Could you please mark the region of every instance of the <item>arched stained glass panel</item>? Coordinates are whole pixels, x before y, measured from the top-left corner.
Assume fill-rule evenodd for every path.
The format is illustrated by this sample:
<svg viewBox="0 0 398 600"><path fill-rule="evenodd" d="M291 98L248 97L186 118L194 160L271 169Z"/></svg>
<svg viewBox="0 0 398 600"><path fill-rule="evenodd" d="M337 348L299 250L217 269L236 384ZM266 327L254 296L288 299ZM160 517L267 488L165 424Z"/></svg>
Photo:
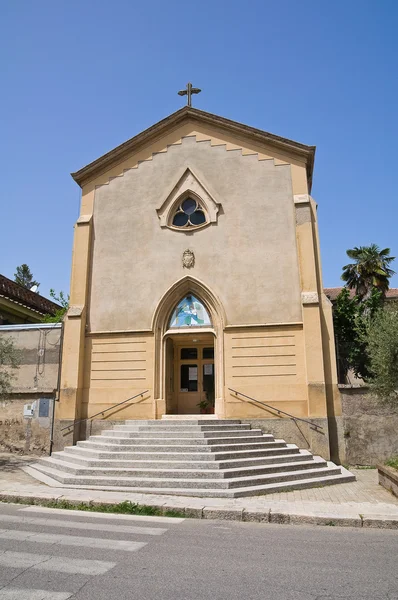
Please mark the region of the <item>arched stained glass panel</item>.
<svg viewBox="0 0 398 600"><path fill-rule="evenodd" d="M170 328L185 327L198 327L211 326L211 322L209 314L203 304L194 296L190 294L188 295L179 302L172 314L169 326Z"/></svg>

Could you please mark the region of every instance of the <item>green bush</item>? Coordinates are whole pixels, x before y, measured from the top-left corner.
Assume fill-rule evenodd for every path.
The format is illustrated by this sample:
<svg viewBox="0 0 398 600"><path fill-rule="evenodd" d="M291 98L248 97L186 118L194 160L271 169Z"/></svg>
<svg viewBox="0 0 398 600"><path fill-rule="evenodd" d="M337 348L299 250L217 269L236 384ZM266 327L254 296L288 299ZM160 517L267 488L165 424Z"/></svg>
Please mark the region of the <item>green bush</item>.
<svg viewBox="0 0 398 600"><path fill-rule="evenodd" d="M398 470L398 457L394 457L386 461L386 465Z"/></svg>
<svg viewBox="0 0 398 600"><path fill-rule="evenodd" d="M367 350L370 364L371 380L371 387L377 396L384 401L398 406L398 310L395 306L392 308L386 308L378 313L369 325L367 333Z"/></svg>

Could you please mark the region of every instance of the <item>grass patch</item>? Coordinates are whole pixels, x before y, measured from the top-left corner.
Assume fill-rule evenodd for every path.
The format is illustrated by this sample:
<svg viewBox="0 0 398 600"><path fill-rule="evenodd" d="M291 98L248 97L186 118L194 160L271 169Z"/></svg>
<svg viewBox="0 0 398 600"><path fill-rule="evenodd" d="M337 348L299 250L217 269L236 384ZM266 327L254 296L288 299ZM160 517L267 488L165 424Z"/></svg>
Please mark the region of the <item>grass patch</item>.
<svg viewBox="0 0 398 600"><path fill-rule="evenodd" d="M179 518L186 518L184 512L176 509L168 509L164 510L160 507L144 505L127 501L116 504L95 503L91 502L87 503L82 502L78 503L74 503L67 500L54 500L36 499L20 497L0 497L1 502L29 505L37 505L52 508L81 511L118 514L150 516L165 516Z"/></svg>
<svg viewBox="0 0 398 600"><path fill-rule="evenodd" d="M397 457L393 457L385 462L385 465L388 466L389 466L397 470L398 470L398 455Z"/></svg>
<svg viewBox="0 0 398 600"><path fill-rule="evenodd" d="M370 465L358 465L354 467L354 468L358 470L367 470L376 469L376 466Z"/></svg>

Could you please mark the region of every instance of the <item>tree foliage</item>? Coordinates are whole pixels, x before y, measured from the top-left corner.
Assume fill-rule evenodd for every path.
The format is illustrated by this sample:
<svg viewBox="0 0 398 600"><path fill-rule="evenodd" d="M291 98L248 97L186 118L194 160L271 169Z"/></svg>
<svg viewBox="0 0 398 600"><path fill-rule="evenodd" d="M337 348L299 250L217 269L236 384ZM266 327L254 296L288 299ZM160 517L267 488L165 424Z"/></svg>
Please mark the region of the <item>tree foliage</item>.
<svg viewBox="0 0 398 600"><path fill-rule="evenodd" d="M20 362L20 352L16 349L13 341L11 337L6 338L0 337L0 398L5 398L10 394L12 387L12 382L15 377L15 370L19 368Z"/></svg>
<svg viewBox="0 0 398 600"><path fill-rule="evenodd" d="M389 279L395 273L390 267L391 263L395 258L390 255L390 248L381 249L375 244L357 247L347 250L347 254L354 262L344 266L341 278L346 282L346 286L339 295L336 301L333 312L340 382L345 381L348 371L352 370L357 377L369 381L375 377L378 367L372 364L373 359L370 355L369 339L370 331L374 332L374 327L383 313L384 300L386 292L389 288ZM355 294L352 298L349 290L354 290Z"/></svg>
<svg viewBox="0 0 398 600"><path fill-rule="evenodd" d="M389 287L389 278L396 273L388 266L395 258L390 255L390 248L380 249L375 243L368 246L362 246L347 250L347 254L354 262L344 266L341 278L349 289L355 289L355 292L359 299L366 299L371 295L372 289L377 288L384 296Z"/></svg>
<svg viewBox="0 0 398 600"><path fill-rule="evenodd" d="M347 288L343 288L336 301L333 312L334 325L336 340L338 365L339 369L340 379L344 380L349 370L353 371L355 376L366 380L371 377L370 362L367 350L367 332L371 322L383 304L382 292L374 288L368 298L362 300L357 296L350 297L350 293Z"/></svg>
<svg viewBox="0 0 398 600"><path fill-rule="evenodd" d="M371 375L371 387L379 398L383 401L398 405L398 308L394 306L377 313L374 319L370 324L367 333L367 349L370 365L369 367Z"/></svg>
<svg viewBox="0 0 398 600"><path fill-rule="evenodd" d="M69 295L65 295L63 291L60 291L58 295L56 293L54 289L50 289L50 296L55 302L62 307L56 311L53 315L48 314L43 317L42 321L46 323L57 323L62 321L69 307L69 299L70 299Z"/></svg>
<svg viewBox="0 0 398 600"><path fill-rule="evenodd" d="M30 290L34 286L39 287L40 283L33 279L33 275L30 270L29 266L26 263L16 267L16 273L14 274L14 278L15 282Z"/></svg>

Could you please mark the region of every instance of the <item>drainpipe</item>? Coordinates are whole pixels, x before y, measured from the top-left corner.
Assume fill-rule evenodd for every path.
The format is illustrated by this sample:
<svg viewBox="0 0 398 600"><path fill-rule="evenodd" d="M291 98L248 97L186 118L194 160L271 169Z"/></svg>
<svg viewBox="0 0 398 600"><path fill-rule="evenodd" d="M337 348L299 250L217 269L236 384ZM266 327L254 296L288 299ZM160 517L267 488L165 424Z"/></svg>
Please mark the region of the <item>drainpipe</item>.
<svg viewBox="0 0 398 600"><path fill-rule="evenodd" d="M54 435L55 413L55 402L59 401L60 395L61 375L62 359L62 355L64 335L64 321L62 321L61 326L61 331L59 351L59 363L57 380L57 384L56 393L53 399L52 410L52 417L51 424L50 439L49 454L51 457L54 440Z"/></svg>

